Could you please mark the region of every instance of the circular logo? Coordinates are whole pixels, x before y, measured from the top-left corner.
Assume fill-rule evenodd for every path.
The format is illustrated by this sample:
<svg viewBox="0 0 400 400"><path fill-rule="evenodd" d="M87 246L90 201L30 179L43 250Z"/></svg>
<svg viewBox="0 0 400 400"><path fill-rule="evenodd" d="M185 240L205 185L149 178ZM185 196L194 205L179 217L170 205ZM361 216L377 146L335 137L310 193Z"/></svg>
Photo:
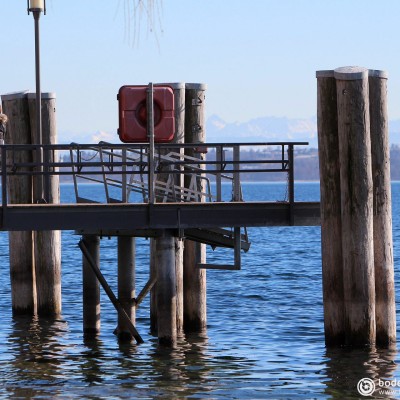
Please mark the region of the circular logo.
<svg viewBox="0 0 400 400"><path fill-rule="evenodd" d="M357 385L358 392L363 396L368 396L374 393L375 389L375 385L374 381L369 378L364 378L360 380Z"/></svg>

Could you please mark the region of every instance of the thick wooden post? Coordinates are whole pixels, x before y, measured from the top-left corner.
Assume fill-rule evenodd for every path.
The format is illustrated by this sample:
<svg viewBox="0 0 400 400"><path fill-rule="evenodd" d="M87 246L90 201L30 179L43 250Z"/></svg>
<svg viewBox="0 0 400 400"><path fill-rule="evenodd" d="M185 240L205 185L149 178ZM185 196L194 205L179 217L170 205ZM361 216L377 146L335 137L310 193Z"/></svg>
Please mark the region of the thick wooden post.
<svg viewBox="0 0 400 400"><path fill-rule="evenodd" d="M167 83L165 84L157 84L157 86L170 86L173 90L174 94L175 114L175 135L172 144L184 144L185 105L185 83ZM177 331L178 335L183 335L183 244L181 239L175 237L175 248L176 252L175 256L176 266L176 289ZM153 334L157 334L157 285L156 283L151 292L150 309L150 329ZM153 276L156 274L156 267L155 263L157 258L155 241L158 239L150 239L150 275ZM174 180L175 184L182 187L183 185L183 175L175 175ZM177 148L158 149L159 153L166 154L171 151L179 152ZM168 178L168 174L157 174L157 180L167 182ZM178 194L176 201L181 201ZM164 194L160 194L161 199Z"/></svg>
<svg viewBox="0 0 400 400"><path fill-rule="evenodd" d="M387 103L387 73L383 71L369 70L369 77L370 124L372 161L373 193L373 201L374 211L373 215L374 245L375 284L376 306L376 340L378 345L387 346L396 342L396 321L394 275L392 231L391 189L390 174L390 160Z"/></svg>
<svg viewBox="0 0 400 400"><path fill-rule="evenodd" d="M184 315L183 300L183 254L184 248L183 241L179 238L175 237L175 263L176 285L176 327L178 336L183 334ZM175 115L175 135L173 143L182 144L185 142L185 83L174 83L169 85L173 88L174 93ZM183 175L179 175L175 177L176 185L183 187L184 183ZM180 152L184 154L183 148ZM176 201L180 201L179 197Z"/></svg>
<svg viewBox="0 0 400 400"><path fill-rule="evenodd" d="M183 268L184 272L184 329L188 332L200 332L206 329L206 270L198 268L199 263L203 264L206 263L206 245L187 240L185 242ZM185 143L205 143L205 96L206 84L186 84L185 103ZM186 154L193 157L198 157L204 160L204 154L194 153L192 149L187 149Z"/></svg>
<svg viewBox="0 0 400 400"><path fill-rule="evenodd" d="M118 239L118 298L126 313L132 322L135 326L135 304L133 300L135 297L135 238L131 237L120 236ZM131 340L133 337L123 318L119 314L118 321L117 335L120 340Z"/></svg>
<svg viewBox="0 0 400 400"><path fill-rule="evenodd" d="M176 285L175 262L175 239L170 231L164 230L156 242L157 288L157 304L158 338L160 345L171 346L175 346L177 338L176 301Z"/></svg>
<svg viewBox="0 0 400 400"><path fill-rule="evenodd" d="M321 206L321 239L324 315L325 341L327 346L341 345L345 344L343 281L341 208L340 183L339 145L337 111L337 99L336 82L333 69L329 71L317 71L317 102L318 136Z"/></svg>
<svg viewBox="0 0 400 400"><path fill-rule="evenodd" d="M176 286L176 318L177 332L178 336L182 336L184 327L184 311L183 288L183 259L184 243L182 239L175 237L175 264Z"/></svg>
<svg viewBox="0 0 400 400"><path fill-rule="evenodd" d="M38 315L57 315L61 313L61 231L39 231L34 233L34 248L38 311ZM56 97L54 93L42 93L41 101L42 107L42 140L44 145L51 144L57 144L56 115ZM56 204L60 204L59 176L55 175L49 176L45 175L43 181L45 198L48 203ZM36 131L36 93L29 93L28 95L32 140L33 145L39 143L38 133ZM37 181L43 177L36 175L33 180L33 184L34 202L40 202L42 194L38 189L41 185ZM56 161L57 155L48 152L44 152L44 162ZM48 173L52 171L45 167L44 171ZM34 152L34 158L38 153Z"/></svg>
<svg viewBox="0 0 400 400"><path fill-rule="evenodd" d="M36 313L36 291L34 267L32 239L32 231L21 231L19 232L9 232L10 273L11 277L12 303L12 309L14 314L25 314L32 315ZM7 134L5 138L5 144L31 144L31 139L28 102L26 92L22 92L6 95L2 95L3 111L8 117ZM30 176L8 176L8 200L10 204L28 204L32 203L32 180ZM7 163L12 164L14 156L15 162L32 162L32 156L30 152L26 151L19 151L12 155L9 151Z"/></svg>
<svg viewBox="0 0 400 400"><path fill-rule="evenodd" d="M368 70L356 67L343 67L335 70L337 90L339 143L341 201L343 266L345 315L346 343L350 345L372 345L376 341L375 318L375 286L374 269L372 179L370 129L368 79Z"/></svg>
<svg viewBox="0 0 400 400"><path fill-rule="evenodd" d="M99 283L96 276L86 258L83 254L82 256L83 278L83 332L85 337L88 338L94 337L100 333L100 292ZM97 265L100 265L100 240L98 236L92 235L84 235L83 240L88 251Z"/></svg>
<svg viewBox="0 0 400 400"><path fill-rule="evenodd" d="M150 333L153 335L157 335L158 326L157 317L157 281L150 291ZM156 252L156 238L150 238L150 245L149 243L150 251L150 280L157 279L157 268L156 261L157 263Z"/></svg>

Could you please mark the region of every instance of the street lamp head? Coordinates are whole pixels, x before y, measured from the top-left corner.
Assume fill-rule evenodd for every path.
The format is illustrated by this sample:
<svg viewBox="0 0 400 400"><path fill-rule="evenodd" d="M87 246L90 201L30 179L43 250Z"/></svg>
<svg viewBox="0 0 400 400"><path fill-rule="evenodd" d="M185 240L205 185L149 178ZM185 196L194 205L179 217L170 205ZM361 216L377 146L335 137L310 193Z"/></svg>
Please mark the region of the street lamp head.
<svg viewBox="0 0 400 400"><path fill-rule="evenodd" d="M28 13L35 11L40 13L43 12L46 14L46 0L27 0L27 7L28 15L30 14Z"/></svg>

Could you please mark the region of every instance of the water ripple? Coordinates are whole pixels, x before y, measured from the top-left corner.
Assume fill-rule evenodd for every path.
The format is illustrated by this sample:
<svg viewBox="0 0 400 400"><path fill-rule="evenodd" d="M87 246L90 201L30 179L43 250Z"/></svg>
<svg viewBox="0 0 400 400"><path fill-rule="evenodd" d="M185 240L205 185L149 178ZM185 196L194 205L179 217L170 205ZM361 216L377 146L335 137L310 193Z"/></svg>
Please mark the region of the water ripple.
<svg viewBox="0 0 400 400"><path fill-rule="evenodd" d="M243 266L241 271L208 271L208 334L183 337L177 349L159 349L156 339L149 334L149 305L147 297L137 312L137 326L145 341L143 345L119 343L112 333L117 319L113 308L102 294L102 332L96 340L85 340L82 335L81 272L81 255L77 247L78 237L71 232L63 232L63 315L59 320L51 321L34 318L13 318L11 314L7 234L0 234L0 253L2 257L0 280L3 295L0 299L2 326L0 330L0 397L23 398L147 399L162 398L233 399L310 399L359 399L356 387L358 380L364 377L375 379L400 379L398 350L354 349L346 348L327 350L324 345L320 250L320 227L279 227L266 229L256 228L248 229L252 244L249 253L243 255ZM101 243L102 267L112 287L116 289L116 240L104 238ZM148 279L149 241L137 238L137 289L142 288ZM281 184L251 184L244 188L244 194L255 200L267 197L273 199L284 194L285 186ZM400 184L393 185L393 233L396 246L400 239ZM301 184L296 186L297 200L318 200L319 188L318 184ZM226 261L228 251L209 251L209 262ZM395 246L396 282L400 281L399 251ZM68 185L61 188L64 201L74 193Z"/></svg>

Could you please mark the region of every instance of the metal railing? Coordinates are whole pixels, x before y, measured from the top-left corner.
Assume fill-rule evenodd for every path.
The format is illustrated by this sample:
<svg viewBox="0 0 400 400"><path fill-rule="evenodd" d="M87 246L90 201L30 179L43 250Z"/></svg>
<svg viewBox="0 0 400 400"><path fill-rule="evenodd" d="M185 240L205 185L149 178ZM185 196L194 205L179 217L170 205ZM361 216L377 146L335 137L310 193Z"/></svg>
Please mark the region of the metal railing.
<svg viewBox="0 0 400 400"><path fill-rule="evenodd" d="M68 177L74 182L76 202L93 201L80 196L79 191L80 184L89 182L103 185L107 202L138 202L147 203L151 197L156 202L213 201L243 201L241 186L241 176L249 173L254 174L287 173L288 177L288 203L294 204L294 146L308 144L304 142L231 143L196 144L156 144L153 161L149 156L149 144L112 144L102 142L96 145L78 144L74 143L67 145L4 145L0 146L1 160L2 205L6 207L8 203L8 178L21 176L42 177L45 188L49 181L49 176L56 175L63 178ZM223 185L225 181L231 185L230 198L223 198ZM39 148L43 150L44 158L42 163L30 155L37 153ZM113 197L110 188L117 188L120 192L118 198ZM154 174L154 185L150 189L149 180L150 171ZM248 157L251 150L256 157ZM154 166L152 171L150 165Z"/></svg>

